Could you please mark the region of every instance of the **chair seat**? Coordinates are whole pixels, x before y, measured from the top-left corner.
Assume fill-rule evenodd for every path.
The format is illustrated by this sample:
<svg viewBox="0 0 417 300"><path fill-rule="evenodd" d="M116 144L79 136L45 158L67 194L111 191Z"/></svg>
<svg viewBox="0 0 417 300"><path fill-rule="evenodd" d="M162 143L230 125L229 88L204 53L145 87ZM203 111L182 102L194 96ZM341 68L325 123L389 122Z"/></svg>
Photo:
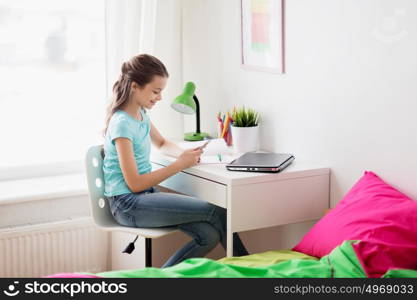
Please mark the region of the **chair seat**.
<svg viewBox="0 0 417 300"><path fill-rule="evenodd" d="M118 225L113 225L99 226L100 229L108 231L115 231L131 233L137 235L147 238L153 238L153 239L161 237L174 232L178 230L179 229L164 227L166 228L147 228L129 227L120 225L116 223Z"/></svg>
<svg viewBox="0 0 417 300"><path fill-rule="evenodd" d="M147 228L129 227L118 224L114 219L107 219L105 220L101 220L101 222L95 222L96 226L103 230L110 231L119 231L131 233L137 235L148 238L158 238L171 233L179 229L167 227L153 228Z"/></svg>

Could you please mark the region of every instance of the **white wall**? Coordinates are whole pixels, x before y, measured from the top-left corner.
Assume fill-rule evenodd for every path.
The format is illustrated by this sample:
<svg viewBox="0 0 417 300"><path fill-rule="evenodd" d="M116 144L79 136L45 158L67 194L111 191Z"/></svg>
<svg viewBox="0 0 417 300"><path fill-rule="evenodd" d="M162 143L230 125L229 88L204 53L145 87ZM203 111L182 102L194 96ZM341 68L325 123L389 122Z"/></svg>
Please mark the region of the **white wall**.
<svg viewBox="0 0 417 300"><path fill-rule="evenodd" d="M202 130L216 134L215 114L219 110L229 109L236 104L246 104L258 109L262 114L261 135L261 145L263 149L281 152L293 152L298 159L317 161L331 168L331 202L333 207L361 175L364 170L372 170L405 193L417 200L417 160L416 156L417 140L414 136L417 131L417 122L415 118L417 89L415 82L417 71L417 2L412 0L310 0L286 1L286 58L287 74L280 75L243 70L240 65L240 0L183 0L183 81L192 80L196 82L198 95L202 106ZM256 244L255 239L262 239L267 246L269 239L275 239L273 246L291 246L309 228L310 224L294 225L263 231L262 235L249 234L243 235L249 244ZM186 117L185 126L188 131L194 129L194 119Z"/></svg>
<svg viewBox="0 0 417 300"><path fill-rule="evenodd" d="M293 152L298 158L317 160L332 168L332 204L336 203L345 192L366 169L373 170L405 192L416 198L417 161L414 157L417 141L412 135L417 129L415 118L417 87L414 83L417 72L417 21L414 17L417 12L417 2L410 0L391 1L383 0L345 0L287 1L287 74L279 75L243 70L240 66L240 0L222 1L185 0L184 5L184 77L198 82L203 111L205 127L215 134L214 114L218 109L229 108L236 104L248 104L260 110L263 118L261 143L264 149ZM384 17L394 17L400 28L394 32L405 31L405 36L394 42L388 42L374 34L374 30L379 28L381 33L388 22ZM389 36L386 29L385 36Z"/></svg>

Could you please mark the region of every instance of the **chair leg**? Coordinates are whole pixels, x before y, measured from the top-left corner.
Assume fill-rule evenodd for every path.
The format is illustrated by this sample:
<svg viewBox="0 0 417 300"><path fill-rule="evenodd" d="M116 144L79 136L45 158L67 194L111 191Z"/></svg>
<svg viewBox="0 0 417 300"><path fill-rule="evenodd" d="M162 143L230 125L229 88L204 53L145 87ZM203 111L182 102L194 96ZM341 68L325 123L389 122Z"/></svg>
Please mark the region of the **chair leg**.
<svg viewBox="0 0 417 300"><path fill-rule="evenodd" d="M145 238L145 267L152 267L152 239L150 238Z"/></svg>

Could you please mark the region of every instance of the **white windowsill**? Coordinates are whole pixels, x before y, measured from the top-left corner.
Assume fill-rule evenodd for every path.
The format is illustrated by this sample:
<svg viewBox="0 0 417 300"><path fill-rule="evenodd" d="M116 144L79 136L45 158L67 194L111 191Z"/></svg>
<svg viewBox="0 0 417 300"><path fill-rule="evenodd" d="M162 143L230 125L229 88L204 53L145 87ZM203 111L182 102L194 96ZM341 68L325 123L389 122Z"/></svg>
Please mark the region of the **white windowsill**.
<svg viewBox="0 0 417 300"><path fill-rule="evenodd" d="M29 179L41 177L51 177L56 176L67 175L71 173L83 173L85 169L84 162L81 160L77 161L66 161L33 165L27 165L11 167L0 167L0 181L13 181L23 179Z"/></svg>
<svg viewBox="0 0 417 300"><path fill-rule="evenodd" d="M59 175L53 176L5 181L0 181L0 205L11 204L32 201L73 196L86 195L88 194L86 175L83 173L72 173L74 174Z"/></svg>

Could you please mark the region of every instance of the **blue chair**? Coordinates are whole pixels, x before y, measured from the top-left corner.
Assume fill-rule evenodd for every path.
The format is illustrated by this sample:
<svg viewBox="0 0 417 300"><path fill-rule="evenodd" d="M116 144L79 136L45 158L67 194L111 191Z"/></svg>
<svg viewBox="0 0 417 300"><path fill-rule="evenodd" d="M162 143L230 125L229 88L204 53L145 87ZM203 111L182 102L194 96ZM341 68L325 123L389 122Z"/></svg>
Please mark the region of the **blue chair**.
<svg viewBox="0 0 417 300"><path fill-rule="evenodd" d="M100 229L108 231L115 231L131 233L136 235L134 242L130 243L124 252L130 254L134 249L134 243L140 235L145 238L145 267L152 267L152 239L161 237L178 230L171 228L143 228L129 227L118 224L114 219L109 207L108 199L104 195L104 185L103 162L104 154L103 145L89 147L85 160L89 194L91 211L94 222Z"/></svg>

